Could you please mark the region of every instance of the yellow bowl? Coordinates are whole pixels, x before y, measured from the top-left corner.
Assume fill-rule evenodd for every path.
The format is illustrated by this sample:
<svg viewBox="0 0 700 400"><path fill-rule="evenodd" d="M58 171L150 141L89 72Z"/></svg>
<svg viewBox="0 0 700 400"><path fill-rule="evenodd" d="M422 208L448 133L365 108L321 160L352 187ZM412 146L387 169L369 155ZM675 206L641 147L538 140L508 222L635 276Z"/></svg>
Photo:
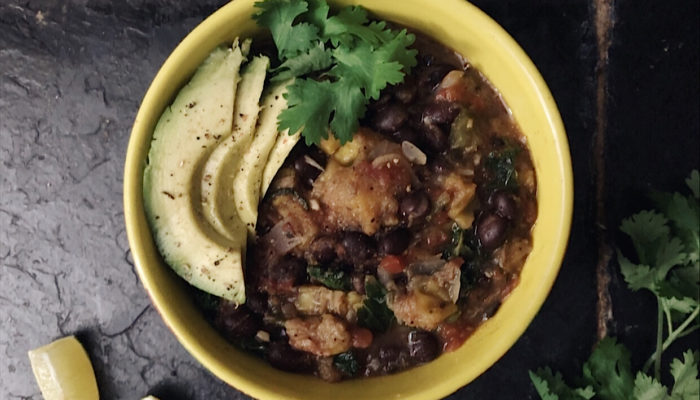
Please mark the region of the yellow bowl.
<svg viewBox="0 0 700 400"><path fill-rule="evenodd" d="M164 63L147 92L135 120L126 157L124 183L124 206L128 238L139 275L152 301L166 323L186 349L208 369L225 382L256 398L275 399L381 399L394 398L417 399L438 398L448 395L474 379L497 361L522 334L545 300L557 275L568 239L572 214L573 182L568 144L557 107L545 83L529 58L509 35L489 17L464 0L402 0L399 8L395 0L333 0L336 5L362 4L378 17L418 29L461 53L486 76L501 93L528 140L537 175L538 193L538 218L533 231L533 250L523 269L520 283L493 317L481 326L461 348L423 366L393 375L331 384L313 377L286 373L272 368L260 359L238 350L222 338L204 319L186 293L185 284L161 261L144 214L142 192L142 175L153 130L161 112L213 48L238 36L254 35L258 30L251 18L254 0L235 0L214 13L187 36Z"/></svg>

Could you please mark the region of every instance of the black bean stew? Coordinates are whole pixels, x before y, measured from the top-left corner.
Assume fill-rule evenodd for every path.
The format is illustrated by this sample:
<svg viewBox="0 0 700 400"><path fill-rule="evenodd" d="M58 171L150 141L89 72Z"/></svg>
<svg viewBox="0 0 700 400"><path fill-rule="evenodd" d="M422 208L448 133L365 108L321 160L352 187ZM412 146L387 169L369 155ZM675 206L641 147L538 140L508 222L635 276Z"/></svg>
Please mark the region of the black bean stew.
<svg viewBox="0 0 700 400"><path fill-rule="evenodd" d="M457 349L483 321L492 316L514 287L531 248L531 229L537 214L535 174L525 140L497 92L479 72L449 49L418 35L419 64L399 86L387 88L369 108L353 141L343 146L329 139L318 148L298 145L279 172L261 204L256 241L248 247L246 273L248 303L237 308L224 300L213 310L215 325L231 341L262 356L278 369L314 374L330 382L355 377L388 374L433 360L443 352Z"/></svg>

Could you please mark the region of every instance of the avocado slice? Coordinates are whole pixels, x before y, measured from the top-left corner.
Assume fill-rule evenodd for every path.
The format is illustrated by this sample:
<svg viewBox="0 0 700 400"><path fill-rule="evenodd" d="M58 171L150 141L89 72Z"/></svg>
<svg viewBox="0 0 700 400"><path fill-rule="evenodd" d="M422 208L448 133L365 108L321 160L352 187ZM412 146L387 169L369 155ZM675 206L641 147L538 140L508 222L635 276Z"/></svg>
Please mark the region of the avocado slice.
<svg viewBox="0 0 700 400"><path fill-rule="evenodd" d="M259 119L259 124L249 148L245 152L238 168L233 182L235 205L241 219L247 228L250 235L254 237L257 218L258 205L261 197L261 190L263 171L268 161L269 156L278 136L277 124L278 116L288 106L284 96L287 87L291 81L286 81L272 88L266 96L261 108ZM282 134L287 135L286 129Z"/></svg>
<svg viewBox="0 0 700 400"><path fill-rule="evenodd" d="M216 147L203 167L201 187L201 198L204 217L214 228L219 233L232 240L239 240L240 236L246 237L246 229L237 212L233 198L233 183L236 171L242 156L252 140L260 108L259 102L261 98L267 71L270 62L267 56L260 56L252 59L244 68L236 94L233 116L233 128L230 136L223 139Z"/></svg>
<svg viewBox="0 0 700 400"><path fill-rule="evenodd" d="M288 130L279 133L279 134L269 156L262 175L261 193L261 197L264 197L273 179L289 154L300 138L301 131L298 131L292 135L288 134Z"/></svg>
<svg viewBox="0 0 700 400"><path fill-rule="evenodd" d="M171 106L164 111L155 129L144 174L143 188L145 209L156 244L165 261L179 275L192 285L212 294L240 304L245 303L245 294L243 274L243 251L245 247L246 235L232 239L219 234L202 216L200 193L203 164L217 144L231 133L235 94L243 55L239 47L232 48L216 48L197 70L187 85L181 89Z"/></svg>

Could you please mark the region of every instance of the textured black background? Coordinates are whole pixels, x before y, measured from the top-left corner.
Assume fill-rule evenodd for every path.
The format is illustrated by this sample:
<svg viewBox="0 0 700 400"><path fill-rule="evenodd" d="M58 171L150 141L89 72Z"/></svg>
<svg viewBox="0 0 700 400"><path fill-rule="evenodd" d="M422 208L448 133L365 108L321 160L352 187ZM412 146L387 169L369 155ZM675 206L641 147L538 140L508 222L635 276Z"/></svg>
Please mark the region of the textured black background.
<svg viewBox="0 0 700 400"><path fill-rule="evenodd" d="M142 97L162 62L187 32L225 1L108 0L0 0L0 333L0 399L40 399L25 352L66 334L77 334L86 347L94 364L102 399L134 399L151 392L165 399L247 398L204 370L175 340L152 307L135 274L124 230L122 206L122 169L130 127ZM542 73L559 106L570 142L575 178L575 211L569 248L558 279L549 298L525 334L501 360L478 379L450 397L456 399L509 399L536 398L526 370L549 364L572 377L595 343L595 270L598 258L595 192L596 179L605 178L604 238L610 245L626 244L616 232L621 218L650 205L645 196L650 188L678 189L690 169L699 167L699 134L698 1L619 0L614 3L612 41L608 71L605 171L595 171L596 81L597 52L593 0L479 0L473 2L503 26L523 47ZM633 347L635 367L642 363L653 347L654 302L650 297L629 292L616 272L612 281L614 316L611 332Z"/></svg>

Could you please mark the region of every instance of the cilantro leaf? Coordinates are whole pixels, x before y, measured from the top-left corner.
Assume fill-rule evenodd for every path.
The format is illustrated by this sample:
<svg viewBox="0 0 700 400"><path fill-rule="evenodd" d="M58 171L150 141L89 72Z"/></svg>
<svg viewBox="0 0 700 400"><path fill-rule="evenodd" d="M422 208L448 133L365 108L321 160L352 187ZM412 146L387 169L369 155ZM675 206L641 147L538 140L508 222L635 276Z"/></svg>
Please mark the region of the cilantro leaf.
<svg viewBox="0 0 700 400"><path fill-rule="evenodd" d="M278 121L278 129L282 131L289 128L289 132L296 132L303 128L306 145L317 143L322 139L329 137L327 129L333 108L335 97L332 83L328 81L319 81L308 79L296 79L294 83L288 86L285 96L288 107L280 115Z"/></svg>
<svg viewBox="0 0 700 400"><path fill-rule="evenodd" d="M318 266L307 266L307 273L312 279L317 281L330 289L337 290L343 290L345 291L350 290L351 285L350 278L344 271L340 270L323 269Z"/></svg>
<svg viewBox="0 0 700 400"><path fill-rule="evenodd" d="M347 376L352 377L356 375L359 369L359 364L353 352L349 351L344 353L337 354L333 359L333 363L343 374Z"/></svg>
<svg viewBox="0 0 700 400"><path fill-rule="evenodd" d="M635 264L628 259L618 250L618 262L620 265L621 272L630 289L636 291L645 288L653 292L657 291L656 273L652 270L650 266L641 264Z"/></svg>
<svg viewBox="0 0 700 400"><path fill-rule="evenodd" d="M515 167L515 161L521 149L512 143L506 143L503 147L489 152L486 159L485 164L488 175L487 182L487 186L491 189L500 189L514 191L518 189L518 180L517 171Z"/></svg>
<svg viewBox="0 0 700 400"><path fill-rule="evenodd" d="M306 1L272 0L265 0L264 2L255 2L255 7L262 10L252 16L258 24L269 28L278 50L278 54L280 58L285 58L309 47L312 42L318 37L318 28L312 25L302 23L295 26L293 25L294 19L307 11L308 5Z"/></svg>
<svg viewBox="0 0 700 400"><path fill-rule="evenodd" d="M674 297L680 299L687 297L693 299L697 299L697 295L700 291L700 264L696 262L696 263L683 267L678 267L672 270L666 280L660 286L659 294L664 297Z"/></svg>
<svg viewBox="0 0 700 400"><path fill-rule="evenodd" d="M375 332L384 332L390 327L395 319L393 311L389 309L386 303L386 289L372 276L367 276L365 280L365 290L367 298L365 300L362 307L357 311L358 320L358 324Z"/></svg>
<svg viewBox="0 0 700 400"><path fill-rule="evenodd" d="M652 197L656 203L658 208L670 219L676 229L677 236L682 240L689 262L697 262L700 257L700 237L697 226L700 226L700 204L697 199L691 196L684 196L678 193L654 193Z"/></svg>
<svg viewBox="0 0 700 400"><path fill-rule="evenodd" d="M294 57L300 52L306 51L313 47L317 43L316 39L318 34L318 28L313 25L305 23L300 23L293 26L286 39L281 56L287 59Z"/></svg>
<svg viewBox="0 0 700 400"><path fill-rule="evenodd" d="M683 354L683 361L678 359L674 359L671 364L671 373L674 378L674 384L671 395L673 399L683 400L698 399L700 395L700 380L698 380L698 361L700 357L700 353L689 350Z"/></svg>
<svg viewBox="0 0 700 400"><path fill-rule="evenodd" d="M397 33L392 37L387 37L383 38L385 43L376 51L388 60L394 61L400 63L407 72L417 64L416 57L418 52L414 49L409 50L408 47L412 45L415 40L415 36L407 33L406 28ZM391 31L383 31L387 33Z"/></svg>
<svg viewBox="0 0 700 400"><path fill-rule="evenodd" d="M670 231L667 225L668 220L660 213L653 211L642 211L623 221L621 225L620 230L630 236L641 263L647 265L651 265L655 264L658 246L668 241Z"/></svg>
<svg viewBox="0 0 700 400"><path fill-rule="evenodd" d="M583 376L586 383L591 385L593 389L602 400L619 400L632 398L631 397L634 386L630 362L630 356L629 352L624 345L616 343L615 338L604 338L599 343L587 362L583 366Z"/></svg>
<svg viewBox="0 0 700 400"><path fill-rule="evenodd" d="M667 396L667 388L653 378L639 371L635 377L633 395L635 400L664 400Z"/></svg>
<svg viewBox="0 0 700 400"><path fill-rule="evenodd" d="M697 300L689 297L659 297L663 307L670 310L680 314L680 317L689 314L694 310L697 305Z"/></svg>
<svg viewBox="0 0 700 400"><path fill-rule="evenodd" d="M280 130L289 129L291 133L301 130L307 144L316 144L328 136L329 128L342 144L350 140L356 130L370 100L379 98L379 92L388 85L402 82L405 74L416 64L417 51L408 48L416 38L405 30L395 31L388 29L383 21L369 21L367 10L359 6L347 6L334 15L329 15L330 9L325 0L265 0L254 5L260 10L254 17L257 23L270 29L282 64L271 70L275 74L270 81L276 82L297 78L287 90L288 108L282 112L278 121ZM313 74L322 79L323 83L311 83L309 77Z"/></svg>
<svg viewBox="0 0 700 400"><path fill-rule="evenodd" d="M391 30L386 27L386 21L373 21L369 23L368 28L374 32L379 41L385 43L393 39L394 34Z"/></svg>
<svg viewBox="0 0 700 400"><path fill-rule="evenodd" d="M596 394L591 386L583 388L578 388L574 389L568 386L564 381L560 372L553 373L549 367L539 369L535 372L529 371L530 378L542 400L572 400L591 399Z"/></svg>
<svg viewBox="0 0 700 400"><path fill-rule="evenodd" d="M305 75L312 72L327 69L332 63L332 56L331 52L327 50L322 42L317 42L314 46L292 58L289 58L277 67L270 71L275 75L269 80L272 82L278 82Z"/></svg>
<svg viewBox="0 0 700 400"><path fill-rule="evenodd" d="M378 40L376 32L363 25L368 22L366 10L359 6L349 6L340 10L338 14L327 19L323 29L323 37L330 40L333 45L337 46L341 45L351 47L356 43L356 39L360 39L360 41L372 45L378 44Z"/></svg>
<svg viewBox="0 0 700 400"><path fill-rule="evenodd" d="M346 79L340 79L334 86L335 100L334 107L335 111L330 127L337 139L342 143L344 143L351 140L354 133L359 127L359 121L357 117L364 115L366 108L366 102L359 87Z"/></svg>
<svg viewBox="0 0 700 400"><path fill-rule="evenodd" d="M323 38L323 29L325 25L328 15L330 8L325 0L306 0L308 4L308 12L303 16L303 20L314 25L318 28L321 35Z"/></svg>
<svg viewBox="0 0 700 400"><path fill-rule="evenodd" d="M549 381L540 376L541 372L536 373L532 371L529 371L529 375L532 382L537 392L542 400L559 400L559 396L551 391L549 387Z"/></svg>
<svg viewBox="0 0 700 400"><path fill-rule="evenodd" d="M288 128L290 132L295 132L303 127L305 140L308 145L317 144L323 139L328 137L328 127L332 128L335 136L343 143L349 141L359 125L356 115L363 115L365 111L365 103L360 88L344 79L335 82L327 81L318 81L308 79L298 79L288 87L288 92L286 96L288 108L281 113L279 119L279 129L283 130Z"/></svg>
<svg viewBox="0 0 700 400"><path fill-rule="evenodd" d="M675 400L698 399L700 395L700 382L698 378L698 361L700 353L689 350L684 353L683 360L674 359L670 366L671 374L676 381L669 396L667 387L661 384L660 366L662 354L675 340L700 329L698 318L700 311L700 263L698 259L698 237L700 233L700 205L698 193L700 182L698 171L693 171L686 182L693 192L694 197L665 193L654 193L653 197L659 211L642 211L623 221L620 229L630 237L636 251L639 264L635 264L618 250L618 260L622 274L630 289L634 291L644 288L653 292L657 298L658 306L657 344L656 349L632 382L629 351L622 345L609 338L603 339L583 367L583 382L591 385L597 398L615 400L633 398L637 400ZM531 371L531 378L542 398L551 399L561 397L561 376L541 373L536 381ZM646 374L654 365L654 377Z"/></svg>
<svg viewBox="0 0 700 400"><path fill-rule="evenodd" d="M333 52L333 56L337 61L337 65L330 70L329 74L338 78L343 78L352 82L357 86L364 88L364 94L367 99L378 99L381 90L385 88L388 84L395 84L403 81L402 65L395 61L390 61L386 59L387 53L381 51L381 48L377 50L366 42L362 42L353 48L345 47L338 47Z"/></svg>

